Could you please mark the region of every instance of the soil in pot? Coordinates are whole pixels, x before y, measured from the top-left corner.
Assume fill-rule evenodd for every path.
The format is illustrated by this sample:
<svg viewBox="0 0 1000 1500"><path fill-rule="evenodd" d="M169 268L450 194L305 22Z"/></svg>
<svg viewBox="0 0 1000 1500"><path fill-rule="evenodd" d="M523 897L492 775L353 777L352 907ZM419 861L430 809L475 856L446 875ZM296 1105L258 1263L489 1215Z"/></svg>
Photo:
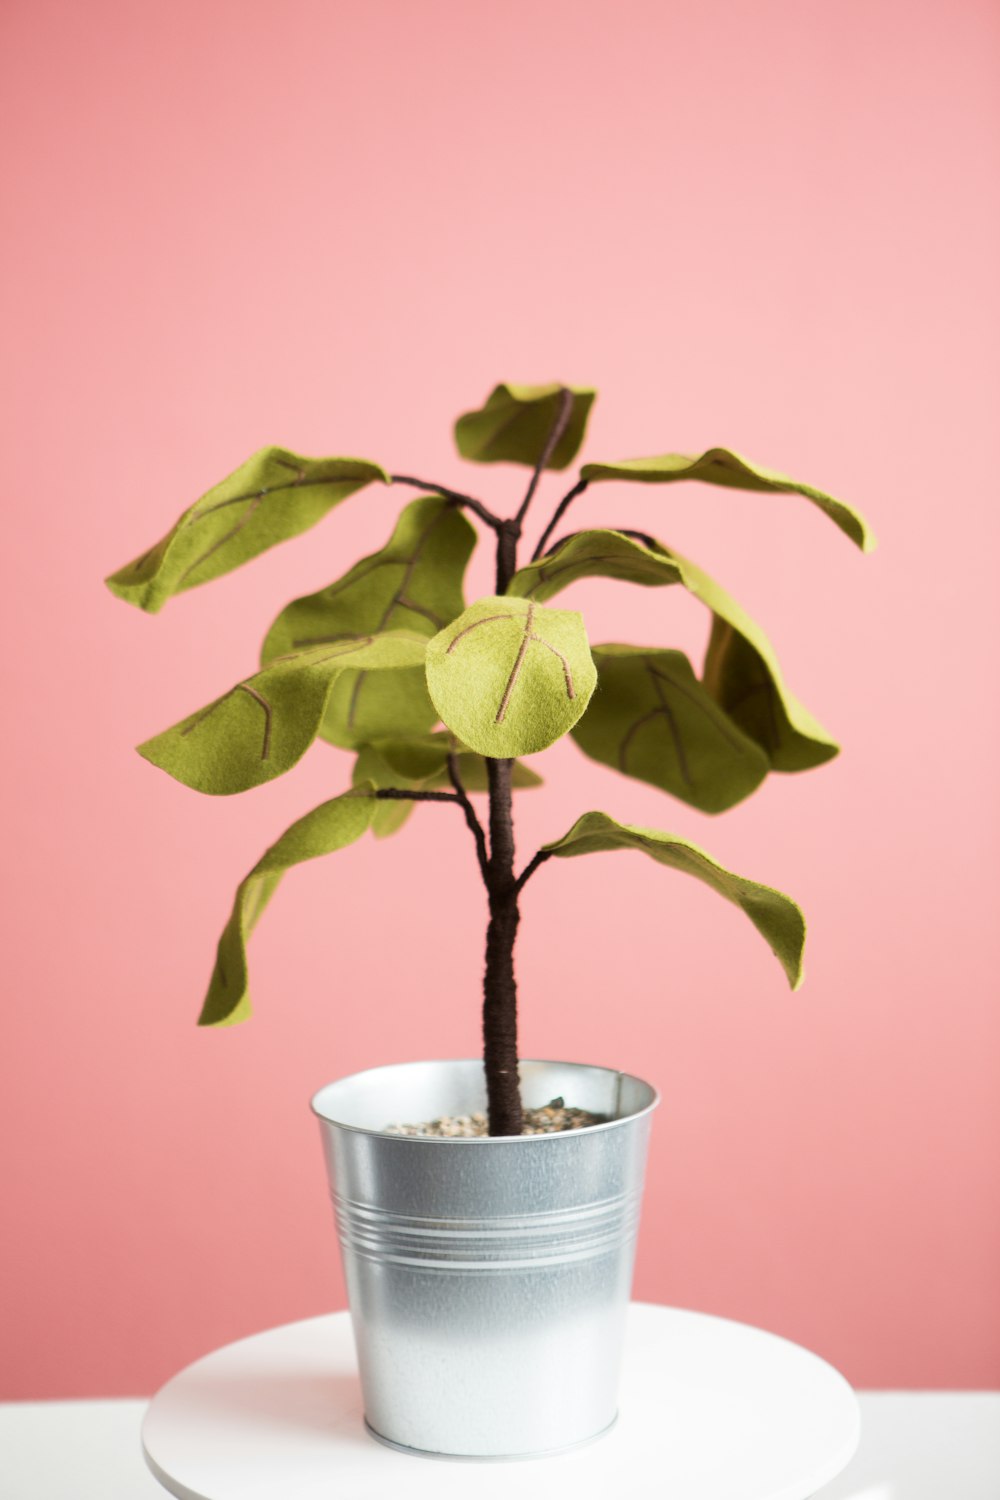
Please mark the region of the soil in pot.
<svg viewBox="0 0 1000 1500"><path fill-rule="evenodd" d="M589 1126L606 1123L606 1116L567 1106L561 1097L552 1100L547 1106L523 1110L523 1135L547 1134L580 1129ZM385 1128L387 1134L424 1137L474 1138L488 1136L488 1121L485 1112L476 1112L468 1115L446 1116L420 1124L389 1124Z"/></svg>

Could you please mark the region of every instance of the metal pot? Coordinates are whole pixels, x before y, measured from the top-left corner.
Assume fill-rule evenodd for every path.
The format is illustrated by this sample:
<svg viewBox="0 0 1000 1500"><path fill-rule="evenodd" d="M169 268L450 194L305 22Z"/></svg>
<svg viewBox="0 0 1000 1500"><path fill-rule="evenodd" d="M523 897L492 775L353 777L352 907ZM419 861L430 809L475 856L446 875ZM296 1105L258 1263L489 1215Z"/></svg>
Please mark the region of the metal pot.
<svg viewBox="0 0 1000 1500"><path fill-rule="evenodd" d="M549 1135L465 1139L408 1137L384 1133L389 1122L419 1122L486 1109L482 1061L458 1060L385 1066L351 1076L321 1089L311 1103L320 1122L344 1263L368 1428L380 1440L408 1450L457 1458L534 1457L588 1441L613 1425L617 1412L617 1387L651 1116L659 1095L641 1079L609 1069L567 1063L521 1062L520 1075L525 1107L541 1107L561 1094L568 1104L606 1117L607 1123Z"/></svg>

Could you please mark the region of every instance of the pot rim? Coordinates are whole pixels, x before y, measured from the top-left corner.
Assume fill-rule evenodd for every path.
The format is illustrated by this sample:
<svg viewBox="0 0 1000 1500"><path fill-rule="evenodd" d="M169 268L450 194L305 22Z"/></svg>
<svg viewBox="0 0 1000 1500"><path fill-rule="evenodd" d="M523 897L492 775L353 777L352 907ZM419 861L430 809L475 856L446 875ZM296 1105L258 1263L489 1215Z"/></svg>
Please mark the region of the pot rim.
<svg viewBox="0 0 1000 1500"><path fill-rule="evenodd" d="M588 1069L616 1075L639 1084L651 1094L649 1102L641 1108L622 1116L593 1125L562 1131L531 1135L483 1136L477 1137L410 1136L341 1122L319 1108L317 1102L322 1094L338 1084L381 1072L432 1065L471 1064L482 1066L482 1058L452 1058L420 1059L377 1065L345 1075L324 1085L314 1093L310 1101L310 1109L320 1121L343 1131L412 1144L481 1147L497 1143L533 1145L537 1143L569 1140L622 1127L652 1113L659 1105L661 1098L659 1091L645 1079L619 1068L559 1059L522 1058L519 1065L528 1065Z"/></svg>

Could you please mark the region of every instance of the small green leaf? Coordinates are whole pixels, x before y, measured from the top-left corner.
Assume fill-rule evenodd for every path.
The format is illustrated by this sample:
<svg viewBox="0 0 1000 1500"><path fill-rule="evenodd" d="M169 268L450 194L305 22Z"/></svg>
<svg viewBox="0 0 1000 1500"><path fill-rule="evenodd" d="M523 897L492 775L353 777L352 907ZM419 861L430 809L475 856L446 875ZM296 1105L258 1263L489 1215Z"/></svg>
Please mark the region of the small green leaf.
<svg viewBox="0 0 1000 1500"><path fill-rule="evenodd" d="M554 384L539 386L518 386L504 383L496 386L483 407L464 414L455 423L455 438L459 453L465 458L482 463L511 462L535 467L541 458L558 414L561 394L567 388L574 397L569 420L546 466L553 470L564 470L577 454L583 441L590 410L596 395L595 390Z"/></svg>
<svg viewBox="0 0 1000 1500"><path fill-rule="evenodd" d="M527 601L496 596L479 600L428 643L426 664L428 691L441 718L458 739L482 756L510 758L543 750L569 730L585 710L597 678L581 615L573 612L551 610Z"/></svg>
<svg viewBox="0 0 1000 1500"><path fill-rule="evenodd" d="M478 535L457 507L438 495L415 500L405 507L386 546L355 564L341 579L316 593L294 600L277 617L264 641L262 662L291 651L400 628L429 638L460 614L464 606L463 576ZM331 693L320 733L328 742L351 749L391 733L420 734L437 722L421 668L375 677L363 672L345 673Z"/></svg>
<svg viewBox="0 0 1000 1500"><path fill-rule="evenodd" d="M586 755L623 773L651 783L706 813L718 813L743 800L761 783L770 768L766 754L724 712L696 678L687 657L679 651L606 644L591 648L598 671L598 685L586 713L573 728L572 735Z"/></svg>
<svg viewBox="0 0 1000 1500"><path fill-rule="evenodd" d="M232 911L219 942L215 964L198 1025L213 1026L233 1024L248 1018L251 1012L248 988L246 942L286 869L296 864L342 849L360 838L370 824L378 805L371 794L374 788L368 783L322 804L297 821L271 846L238 887Z"/></svg>
<svg viewBox="0 0 1000 1500"><path fill-rule="evenodd" d="M370 784L377 788L394 787L410 790L420 784L397 775L373 746L363 746L358 753L352 775L352 784L356 787ZM372 820L372 831L377 839L385 838L398 831L408 819L414 808L414 803L402 800L380 800L375 802L375 808Z"/></svg>
<svg viewBox="0 0 1000 1500"><path fill-rule="evenodd" d="M740 455L724 448L711 448L698 457L670 454L611 463L587 463L580 469L581 479L591 482L618 480L655 484L692 479L744 490L800 494L815 504L853 541L865 552L873 551L876 541L862 516L849 506L822 491L798 482L779 472L756 465Z"/></svg>
<svg viewBox="0 0 1000 1500"><path fill-rule="evenodd" d="M450 784L447 773L447 761L450 750L454 747L459 776L467 791L488 791L488 776L485 758L462 746L448 730L418 736L385 738L379 741L372 747L398 778L409 777L414 785L425 785L430 789L445 788ZM541 777L520 761L515 761L512 771L512 784L515 789L533 788L543 784ZM392 785L392 782L379 782L378 785Z"/></svg>
<svg viewBox="0 0 1000 1500"><path fill-rule="evenodd" d="M547 553L517 571L511 579L506 592L511 596L545 602L575 581L596 576L626 581L648 586L664 586L683 582L682 572L674 554L652 538L634 536L613 530L595 529L575 533L561 540Z"/></svg>
<svg viewBox="0 0 1000 1500"><path fill-rule="evenodd" d="M585 813L562 839L545 846L543 852L556 857L572 857L589 853L633 849L644 853L658 862L694 876L741 909L765 939L780 962L792 989L798 989L803 979L802 960L806 929L803 914L795 902L782 893L739 876L717 864L699 847L679 837L658 831L619 823L603 812Z"/></svg>
<svg viewBox="0 0 1000 1500"><path fill-rule="evenodd" d="M185 784L206 794L227 795L263 784L290 770L316 738L331 691L340 675L351 669L382 673L411 669L423 662L427 639L409 632L399 631L321 646L310 647L275 660L211 704L138 747L144 757Z"/></svg>
<svg viewBox="0 0 1000 1500"><path fill-rule="evenodd" d="M655 539L605 530L582 531L564 539L542 558L520 570L511 581L508 592L518 597L547 600L576 580L591 576L604 576L656 587L679 583L710 609L715 617L702 673L702 684L735 723L766 752L773 770L789 772L813 768L833 758L839 751L831 736L785 685L775 653L765 633L718 583L687 559Z"/></svg>
<svg viewBox="0 0 1000 1500"><path fill-rule="evenodd" d="M112 593L150 613L158 612L170 597L219 577L279 543L308 530L344 499L373 481L389 483L389 476L381 467L365 460L350 458L309 459L275 446L260 450L185 511L169 533L145 553L105 580Z"/></svg>
<svg viewBox="0 0 1000 1500"><path fill-rule="evenodd" d="M447 730L431 734L383 739L376 744L362 746L358 753L352 777L355 786L368 782L378 788L450 790L452 786L447 767L449 753L454 748L458 775L466 792L488 791L488 779L485 759L459 745ZM414 808L414 803L399 799L385 799L377 803L372 825L376 838L386 837L399 829L407 820ZM543 780L520 761L515 761L512 770L512 784L515 789L537 787Z"/></svg>

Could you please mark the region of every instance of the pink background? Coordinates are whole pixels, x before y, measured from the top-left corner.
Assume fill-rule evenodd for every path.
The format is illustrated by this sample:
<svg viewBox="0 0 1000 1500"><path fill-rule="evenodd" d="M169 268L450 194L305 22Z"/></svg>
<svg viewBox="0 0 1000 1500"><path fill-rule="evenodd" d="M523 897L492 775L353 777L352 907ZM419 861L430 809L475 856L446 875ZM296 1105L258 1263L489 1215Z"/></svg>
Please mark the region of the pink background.
<svg viewBox="0 0 1000 1500"><path fill-rule="evenodd" d="M4 916L2 1396L142 1393L218 1342L344 1304L310 1093L330 1078L379 1062L476 1052L483 904L465 828L447 809L422 809L402 834L291 874L251 946L256 1018L231 1032L201 1033L193 1025L234 884L287 822L346 784L348 757L319 745L289 777L239 799L201 799L144 764L130 748L251 671L260 637L283 602L327 582L384 539L407 492L367 491L306 537L146 618L109 597L100 578L147 546L198 495L262 443L365 456L515 505L524 476L458 462L449 423L500 379L598 384L588 455L599 459L725 443L841 495L868 513L882 546L866 560L807 503L707 489L592 490L575 519L650 528L716 574L769 630L792 685L847 748L839 761L803 777L778 777L722 820L707 819L558 745L537 762L553 783L519 807L523 856L590 807L692 836L736 869L795 893L811 918L808 984L794 997L749 924L700 886L627 856L548 866L527 889L521 955L524 1054L611 1062L661 1085L636 1293L761 1324L815 1348L862 1386L979 1386L1000 1384L1000 1029L995 874L997 787L995 422L999 392L997 9L986 2L544 3L61 3L7 0L2 135L12 152L7 209L4 582ZM592 637L698 647L706 624L692 600L589 582L564 601L585 611ZM566 486L550 479L536 507L539 522ZM484 552L471 585L491 590Z"/></svg>

